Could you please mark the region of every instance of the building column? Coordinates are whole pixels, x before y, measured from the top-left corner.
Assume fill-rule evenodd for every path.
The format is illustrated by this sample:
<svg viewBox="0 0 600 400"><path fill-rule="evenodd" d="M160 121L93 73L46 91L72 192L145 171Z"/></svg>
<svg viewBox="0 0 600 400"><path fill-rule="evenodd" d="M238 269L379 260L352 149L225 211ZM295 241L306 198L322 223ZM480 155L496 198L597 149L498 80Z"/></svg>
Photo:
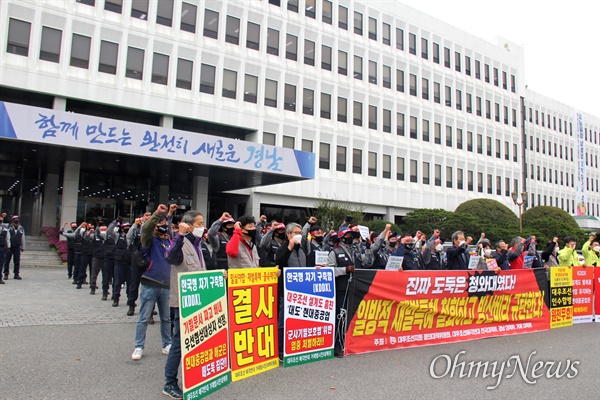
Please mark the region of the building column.
<svg viewBox="0 0 600 400"><path fill-rule="evenodd" d="M44 185L42 215L42 227L50 226L54 227L57 223L57 212L58 192L57 190L59 186L59 175L54 173L48 173L45 178Z"/></svg>
<svg viewBox="0 0 600 400"><path fill-rule="evenodd" d="M250 216L254 216L258 223L261 214L260 212L261 198L260 193L254 192L248 196L245 209L245 215Z"/></svg>
<svg viewBox="0 0 600 400"><path fill-rule="evenodd" d="M77 207L79 194L80 162L78 161L65 161L64 168L64 173L61 206L61 213L60 224L61 228L65 222L70 223L77 220Z"/></svg>
<svg viewBox="0 0 600 400"><path fill-rule="evenodd" d="M158 185L155 190L157 194L157 201L156 206L158 206L158 204L163 204L167 206L168 208L169 204L169 185Z"/></svg>
<svg viewBox="0 0 600 400"><path fill-rule="evenodd" d="M386 207L386 213L384 219L387 221L391 221L389 222L394 223L395 216L394 209L393 207Z"/></svg>
<svg viewBox="0 0 600 400"><path fill-rule="evenodd" d="M205 225L209 224L208 219L208 210L209 178L206 176L194 176L193 180L192 197L192 209L200 212L204 216L205 220Z"/></svg>

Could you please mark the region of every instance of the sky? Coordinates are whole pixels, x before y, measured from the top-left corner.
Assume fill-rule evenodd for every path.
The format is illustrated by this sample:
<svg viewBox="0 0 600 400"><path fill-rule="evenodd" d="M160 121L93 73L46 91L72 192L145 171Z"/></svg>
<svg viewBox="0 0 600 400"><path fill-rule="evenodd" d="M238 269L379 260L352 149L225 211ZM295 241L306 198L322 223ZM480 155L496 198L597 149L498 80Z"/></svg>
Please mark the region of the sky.
<svg viewBox="0 0 600 400"><path fill-rule="evenodd" d="M600 118L600 0L590 0L551 1L545 0L504 0L500 1L480 0L398 0L401 2L467 32L496 44L495 38L499 36L523 46L525 59L525 83L529 89Z"/></svg>

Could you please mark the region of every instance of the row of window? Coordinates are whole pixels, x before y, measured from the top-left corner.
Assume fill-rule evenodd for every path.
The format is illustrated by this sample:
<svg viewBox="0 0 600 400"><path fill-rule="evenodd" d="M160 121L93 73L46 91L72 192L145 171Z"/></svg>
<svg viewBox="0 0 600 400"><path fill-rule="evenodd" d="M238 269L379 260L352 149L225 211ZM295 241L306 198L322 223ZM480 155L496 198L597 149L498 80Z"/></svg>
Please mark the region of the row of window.
<svg viewBox="0 0 600 400"><path fill-rule="evenodd" d="M550 156L554 158L564 159L568 161L570 156L570 161L574 162L574 152L573 147L569 147L565 145L563 153L563 144L559 145L555 142L554 144L549 140L541 139L538 137L535 138L535 147L534 146L534 137L529 135L529 150L533 152L535 148L535 152ZM598 155L592 154L585 152L585 162L586 166L590 166L598 168Z"/></svg>
<svg viewBox="0 0 600 400"><path fill-rule="evenodd" d="M568 121L568 131L567 128L567 119L563 120L560 116L557 122L557 116L551 116L550 113L545 114L536 109L535 111L529 106L528 113L528 119L530 123L534 123L543 127L562 133L564 128L564 133L573 136L573 123ZM586 126L584 129L585 141L589 141L591 143L598 144L598 132L594 131L590 128L588 133L588 129Z"/></svg>
<svg viewBox="0 0 600 400"><path fill-rule="evenodd" d="M555 169L553 174L553 169L539 166L529 165L530 179L553 184L560 185L566 187L575 187L575 181L573 172L570 175L570 181L569 178L569 173ZM586 177L586 190L599 192L599 180L597 179Z"/></svg>
<svg viewBox="0 0 600 400"><path fill-rule="evenodd" d="M464 68L462 54L455 50L453 58L450 47L443 47L443 53L440 52L440 44L433 42L431 48L431 58L434 63L440 64L442 60L445 67L451 69L453 60L455 71L460 72L464 71L467 76L472 76L473 72L476 79L481 79L481 62L476 59L473 65L470 56L464 55ZM408 53L416 56L420 54L421 58L428 60L430 56L429 39L421 37L419 42L415 33L408 32ZM382 21L381 30L381 42L385 45L392 47L392 26ZM338 28L348 31L348 8L339 4L338 9ZM368 38L378 42L379 26L377 19L373 17L368 17ZM332 25L333 9L331 2L327 0L322 0L322 14L324 23ZM355 34L363 37L363 14L354 10L353 29ZM405 51L404 29L396 27L395 48L401 51ZM316 0L307 0L305 16L316 19ZM485 62L483 70L485 83L491 83L492 79L490 65ZM500 69L493 67L493 85L500 87ZM287 5L288 10L298 13L298 0L288 0ZM508 91L508 75L506 71L501 71L502 88ZM516 94L516 79L515 75L510 75L510 91ZM280 6L281 0L269 0L270 4ZM416 48L420 42L420 51ZM443 60L439 57L443 54ZM474 65L474 71L471 70Z"/></svg>
<svg viewBox="0 0 600 400"><path fill-rule="evenodd" d="M570 199L560 198L560 207L559 204L559 197L554 197L550 196L531 193L530 196L530 202L528 203L528 207L541 206L551 206L558 207L564 210L568 213L574 214L578 211L575 208L575 199ZM595 205L587 202L588 215L596 216L600 216L600 203Z"/></svg>

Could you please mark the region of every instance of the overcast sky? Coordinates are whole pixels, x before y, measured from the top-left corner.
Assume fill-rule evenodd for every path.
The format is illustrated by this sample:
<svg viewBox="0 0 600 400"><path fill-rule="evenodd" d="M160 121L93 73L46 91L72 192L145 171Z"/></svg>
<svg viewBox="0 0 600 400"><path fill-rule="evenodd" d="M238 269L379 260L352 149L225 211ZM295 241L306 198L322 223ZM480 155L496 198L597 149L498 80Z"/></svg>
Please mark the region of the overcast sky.
<svg viewBox="0 0 600 400"><path fill-rule="evenodd" d="M525 83L529 89L596 116L600 118L600 0L549 1L545 0L508 0L498 1L476 0L399 0L400 2L444 21L474 35L496 43L494 37L501 36L523 46L525 57Z"/></svg>

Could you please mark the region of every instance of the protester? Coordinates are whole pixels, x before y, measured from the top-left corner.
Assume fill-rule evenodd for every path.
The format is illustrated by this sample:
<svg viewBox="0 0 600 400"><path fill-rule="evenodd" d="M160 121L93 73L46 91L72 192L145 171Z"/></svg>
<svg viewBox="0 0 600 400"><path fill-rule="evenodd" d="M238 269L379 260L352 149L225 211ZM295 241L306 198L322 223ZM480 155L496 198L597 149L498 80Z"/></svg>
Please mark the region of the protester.
<svg viewBox="0 0 600 400"><path fill-rule="evenodd" d="M98 275L103 269L105 252L104 251L104 243L106 235L107 225L100 226L98 231L91 231L93 247L92 264L92 268L90 280L90 294L94 296L96 289L98 289L97 283L97 279Z"/></svg>
<svg viewBox="0 0 600 400"><path fill-rule="evenodd" d="M118 218L110 223L107 232L114 242L114 275L112 289L112 306L116 308L119 304L121 289L123 283L129 284L130 276L129 272L131 264L131 257L127 240L127 234L130 228L130 224L127 222L121 222L121 218ZM117 227L118 223L121 225Z"/></svg>
<svg viewBox="0 0 600 400"><path fill-rule="evenodd" d="M440 237L440 230L436 229L431 237L427 240L425 245L422 251L423 269L428 270L446 270L446 262L444 258L443 245L443 241Z"/></svg>
<svg viewBox="0 0 600 400"><path fill-rule="evenodd" d="M149 258L149 262L141 277L140 306L139 316L136 328L134 352L131 357L133 361L142 359L148 322L156 303L158 310L162 343L162 354L168 354L171 346L171 329L169 307L171 267L165 259L165 253L170 244L168 233L170 229L170 222L167 221L166 214L168 210L165 205L160 204L155 211L142 227L141 240L141 250Z"/></svg>
<svg viewBox="0 0 600 400"><path fill-rule="evenodd" d="M213 223L207 233L209 244L210 242L215 259L217 269L228 269L228 261L226 249L227 245L233 234L235 221L228 212L224 212L220 218Z"/></svg>
<svg viewBox="0 0 600 400"><path fill-rule="evenodd" d="M505 241L501 240L496 243L496 250L492 252L492 255L495 259L497 264L501 270L510 270L510 265L508 261L508 247Z"/></svg>
<svg viewBox="0 0 600 400"><path fill-rule="evenodd" d="M511 246L507 252L507 256L510 266L510 270L517 269L524 269L524 260L525 256L532 256L536 255L535 236L532 236L528 239L517 237L513 238L511 242Z"/></svg>
<svg viewBox="0 0 600 400"><path fill-rule="evenodd" d="M461 231L457 231L452 234L452 246L446 250L447 262L447 270L467 270L468 268L470 255L467 250L468 246L473 240L469 235L465 241L464 233Z"/></svg>
<svg viewBox="0 0 600 400"><path fill-rule="evenodd" d="M71 222L69 231L64 230L67 225L66 221L63 226L60 230L60 234L66 238L67 246L67 267L68 279L71 279L73 277L73 273L75 254L74 243L75 245L75 232L77 228L77 222Z"/></svg>
<svg viewBox="0 0 600 400"><path fill-rule="evenodd" d="M324 235L322 228L318 225L316 225L316 218L313 217L315 222L312 226L308 223L303 227L302 232L302 236L308 240L308 236L310 235L310 241L308 242L307 255L307 265L311 267L316 267L316 252L319 251L326 252L328 253L331 249L327 239L330 234ZM324 266L325 264L319 265Z"/></svg>
<svg viewBox="0 0 600 400"><path fill-rule="evenodd" d="M276 221L262 238L258 249L261 260L261 266L269 267L278 265L275 260L277 252L280 247L286 239L285 224Z"/></svg>
<svg viewBox="0 0 600 400"><path fill-rule="evenodd" d="M260 260L255 242L256 234L256 224L254 218L249 216L241 216L234 226L234 231L231 240L227 243L226 250L229 268L251 268L258 267Z"/></svg>
<svg viewBox="0 0 600 400"><path fill-rule="evenodd" d="M13 271L15 280L21 280L20 273L20 258L21 254L25 249L25 233L24 229L20 224L19 216L16 215L11 218L11 223L8 228L7 239L9 245L6 250L4 265L4 280L8 280L11 258L13 261Z"/></svg>
<svg viewBox="0 0 600 400"><path fill-rule="evenodd" d="M423 239L423 235L419 232L415 237L418 237L419 239L417 246L415 246L414 238L412 235L406 235L402 236L400 240L400 244L394 252L393 254L394 256L403 257L402 266L401 270L421 270L423 263L421 259L420 246L421 240Z"/></svg>
<svg viewBox="0 0 600 400"><path fill-rule="evenodd" d="M395 249L391 249L388 244L391 237L394 236L391 230L391 224L386 224L384 230L379 234L372 232L370 236L371 242L372 240L371 250L374 259L373 261L372 268L377 269L385 269L390 255L392 255ZM395 240L394 245L395 247Z"/></svg>
<svg viewBox="0 0 600 400"><path fill-rule="evenodd" d="M584 265L589 266L599 266L600 243L599 242L594 235L591 235L588 241L583 245L582 252L585 261Z"/></svg>
<svg viewBox="0 0 600 400"><path fill-rule="evenodd" d="M559 266L580 266L581 264L578 254L576 250L576 239L572 236L568 236L564 238L565 247L559 251L558 256Z"/></svg>

